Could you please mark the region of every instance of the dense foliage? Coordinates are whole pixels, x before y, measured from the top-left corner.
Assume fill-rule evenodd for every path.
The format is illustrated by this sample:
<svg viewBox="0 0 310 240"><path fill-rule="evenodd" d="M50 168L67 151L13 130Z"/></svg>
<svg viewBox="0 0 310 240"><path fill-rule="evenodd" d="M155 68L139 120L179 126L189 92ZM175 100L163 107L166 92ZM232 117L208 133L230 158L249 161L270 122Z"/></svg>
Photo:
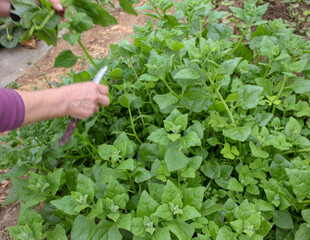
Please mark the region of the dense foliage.
<svg viewBox="0 0 310 240"><path fill-rule="evenodd" d="M186 0L182 2L152 1L138 9L151 17L145 26L134 26L134 45L124 39L110 48L110 58L92 61L87 71L77 73L71 72L63 82L67 83L91 80L101 66L108 65L110 69L105 80L110 89L111 105L86 121L80 122L68 145L62 147L57 143L66 125L62 119L35 124L12 132L5 139L10 146L1 145L2 167L13 167L1 179L12 177L13 187L5 204L22 199L18 226L8 228L14 239L67 239L67 233L73 240L100 239L159 239L202 240L255 239L309 239L310 231L310 135L309 124L310 108L309 104L310 82L310 43L286 28L281 20L263 21L262 17L268 5L256 6L254 1L245 2L243 9L231 7L238 29L235 33L229 26L220 23L226 12L213 11L212 4L205 0ZM56 58L55 66L60 66L76 58L67 52L65 57ZM30 208L42 202L44 206L40 214ZM25 174L29 175L29 179L21 178Z"/></svg>

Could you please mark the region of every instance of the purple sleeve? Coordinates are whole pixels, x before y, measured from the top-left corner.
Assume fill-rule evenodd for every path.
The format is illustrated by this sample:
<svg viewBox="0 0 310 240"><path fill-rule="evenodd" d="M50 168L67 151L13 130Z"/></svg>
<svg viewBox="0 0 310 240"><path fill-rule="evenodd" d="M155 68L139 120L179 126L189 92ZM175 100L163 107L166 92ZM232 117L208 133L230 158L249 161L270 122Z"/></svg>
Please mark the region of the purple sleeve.
<svg viewBox="0 0 310 240"><path fill-rule="evenodd" d="M17 128L21 126L24 120L25 116L25 106L23 101L20 95L15 91L10 89L3 88L1 89L0 90L0 132L11 130Z"/></svg>

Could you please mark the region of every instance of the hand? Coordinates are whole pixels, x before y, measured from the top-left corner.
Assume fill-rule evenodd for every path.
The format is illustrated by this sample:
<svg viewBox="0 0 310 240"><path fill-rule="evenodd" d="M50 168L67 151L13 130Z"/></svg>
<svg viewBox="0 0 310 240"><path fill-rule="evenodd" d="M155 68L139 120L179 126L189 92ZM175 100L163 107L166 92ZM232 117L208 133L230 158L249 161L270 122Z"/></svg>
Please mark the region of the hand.
<svg viewBox="0 0 310 240"><path fill-rule="evenodd" d="M98 111L100 106L105 106L109 105L110 101L107 95L108 93L108 88L104 85L97 84L90 82L85 82L64 86L59 88L28 92L24 91L18 91L23 100L25 107L25 118L22 125L24 126L36 122L61 117L69 116L80 119L84 119L89 117L93 114Z"/></svg>
<svg viewBox="0 0 310 240"><path fill-rule="evenodd" d="M64 9L62 5L59 0L48 0L51 4L52 2L53 7L59 16L60 15L62 17L64 17ZM34 0L35 3L39 6L40 6L40 4L39 0Z"/></svg>
<svg viewBox="0 0 310 240"><path fill-rule="evenodd" d="M11 5L10 0L0 0L0 17L9 17L10 15L10 9Z"/></svg>
<svg viewBox="0 0 310 240"><path fill-rule="evenodd" d="M85 119L89 117L95 113L99 111L99 106L105 106L109 105L110 101L107 95L108 93L108 89L105 85L97 84L90 82L86 82L82 83L78 83L62 87L65 95L65 102L67 105L67 110L66 115L70 115L72 117L80 119Z"/></svg>

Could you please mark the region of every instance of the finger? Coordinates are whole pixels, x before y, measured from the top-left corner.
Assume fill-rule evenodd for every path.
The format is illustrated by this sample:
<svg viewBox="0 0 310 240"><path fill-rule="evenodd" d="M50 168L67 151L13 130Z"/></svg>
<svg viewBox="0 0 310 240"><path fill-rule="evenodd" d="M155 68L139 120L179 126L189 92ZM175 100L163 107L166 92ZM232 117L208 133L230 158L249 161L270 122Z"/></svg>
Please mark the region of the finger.
<svg viewBox="0 0 310 240"><path fill-rule="evenodd" d="M101 106L108 106L110 104L110 100L109 97L108 97L105 95L99 95L97 100L97 104Z"/></svg>
<svg viewBox="0 0 310 240"><path fill-rule="evenodd" d="M107 86L100 84L98 86L98 90L100 94L105 95L107 95L109 91Z"/></svg>
<svg viewBox="0 0 310 240"><path fill-rule="evenodd" d="M100 106L95 106L94 109L93 113L94 113L98 112L100 108L98 107Z"/></svg>
<svg viewBox="0 0 310 240"><path fill-rule="evenodd" d="M59 0L49 0L52 4L54 9L59 12L63 11L64 10L62 5L61 4Z"/></svg>

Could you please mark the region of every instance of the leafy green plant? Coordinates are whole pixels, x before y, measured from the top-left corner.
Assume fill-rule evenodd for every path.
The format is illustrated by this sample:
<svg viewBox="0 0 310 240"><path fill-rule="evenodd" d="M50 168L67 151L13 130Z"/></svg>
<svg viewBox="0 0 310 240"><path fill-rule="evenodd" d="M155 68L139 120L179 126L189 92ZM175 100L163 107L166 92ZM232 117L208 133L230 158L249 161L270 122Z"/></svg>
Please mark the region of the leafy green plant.
<svg viewBox="0 0 310 240"><path fill-rule="evenodd" d="M212 240L231 239L309 239L310 174L309 160L310 143L309 139L310 43L286 28L281 19L267 22L261 19L268 5L256 6L254 1L245 2L243 9L231 8L239 24L240 35L235 35L230 27L218 22L226 13L212 10L212 4L205 0L177 2L163 1L150 1L139 10L151 16L146 26L134 26L133 45L124 39L118 43L110 45L110 58L93 60L86 71L78 73L71 72L67 82L90 80L101 66L108 65L109 71L105 80L110 89L111 105L86 121L79 123L68 145L62 147L57 144L65 125L61 119L40 123L14 131L3 139L11 146L1 145L2 165L13 167L1 179L12 178L13 186L5 204L21 199L23 203L18 226L8 228L15 240L25 236L29 238L67 239L67 233L74 239L182 239ZM39 215L29 208L44 201L44 206ZM64 59L72 62L76 57L67 55ZM63 67L66 63L57 59L55 64ZM28 179L18 178L26 174L30 175Z"/></svg>

